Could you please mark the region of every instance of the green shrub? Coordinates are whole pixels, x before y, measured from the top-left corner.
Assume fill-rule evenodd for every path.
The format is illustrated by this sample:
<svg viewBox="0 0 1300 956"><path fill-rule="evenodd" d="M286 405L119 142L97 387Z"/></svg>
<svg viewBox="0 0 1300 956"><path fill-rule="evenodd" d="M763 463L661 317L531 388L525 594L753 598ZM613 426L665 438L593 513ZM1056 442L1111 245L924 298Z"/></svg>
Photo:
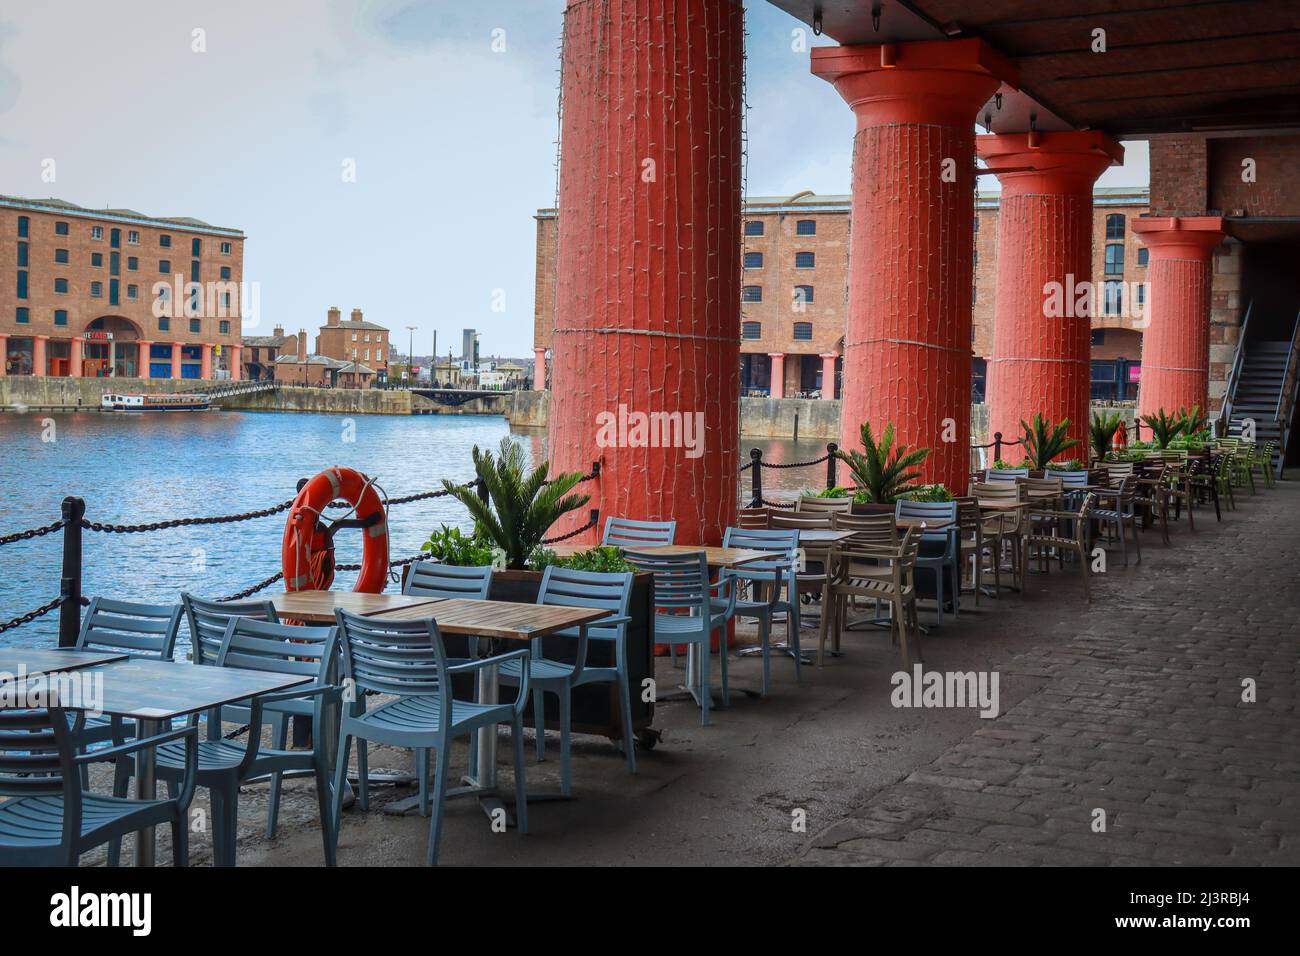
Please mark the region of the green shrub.
<svg viewBox="0 0 1300 956"><path fill-rule="evenodd" d="M875 441L870 423L863 423L860 428L860 439L865 452L837 450L834 454L850 467L858 491L853 495L856 502L891 503L916 489L915 479L920 477L921 472L913 469L924 461L931 451L927 447L910 450L904 444L893 449L894 427L892 423L887 424L879 442Z"/></svg>
<svg viewBox="0 0 1300 956"><path fill-rule="evenodd" d="M535 549L530 556L528 563L533 570L541 570L550 565L584 571L606 573L616 573L635 572L637 567L626 560L621 549L613 546L599 546L565 557L559 557L553 551L542 546Z"/></svg>
<svg viewBox="0 0 1300 956"><path fill-rule="evenodd" d="M498 553L490 539L483 535L477 527L472 534L467 535L457 528L443 524L439 530L432 533L427 541L421 545L421 550L445 564L457 566L484 566L493 564Z"/></svg>
<svg viewBox="0 0 1300 956"><path fill-rule="evenodd" d="M954 496L941 482L921 487L907 496L911 501L926 502L944 502L954 500Z"/></svg>

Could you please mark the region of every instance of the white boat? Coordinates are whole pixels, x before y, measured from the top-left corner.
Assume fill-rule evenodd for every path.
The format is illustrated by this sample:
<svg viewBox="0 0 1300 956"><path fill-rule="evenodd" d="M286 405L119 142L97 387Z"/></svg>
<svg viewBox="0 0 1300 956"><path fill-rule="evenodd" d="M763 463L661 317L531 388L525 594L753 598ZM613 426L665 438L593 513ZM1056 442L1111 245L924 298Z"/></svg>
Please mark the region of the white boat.
<svg viewBox="0 0 1300 956"><path fill-rule="evenodd" d="M203 411L210 409L210 401L206 396L186 394L130 394L108 393L101 396L101 409L108 411L142 412L155 411Z"/></svg>

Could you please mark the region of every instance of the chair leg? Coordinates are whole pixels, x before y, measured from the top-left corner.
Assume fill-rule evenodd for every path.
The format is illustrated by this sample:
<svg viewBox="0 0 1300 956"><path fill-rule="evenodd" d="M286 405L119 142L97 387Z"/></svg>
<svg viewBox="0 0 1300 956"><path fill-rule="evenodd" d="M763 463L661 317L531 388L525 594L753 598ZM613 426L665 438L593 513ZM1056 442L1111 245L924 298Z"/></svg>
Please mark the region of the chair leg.
<svg viewBox="0 0 1300 956"><path fill-rule="evenodd" d="M182 813L171 824L173 867L189 867L188 822L186 814Z"/></svg>
<svg viewBox="0 0 1300 956"><path fill-rule="evenodd" d="M333 802L328 771L323 762L318 760L315 770L315 777L324 851L325 865L329 867L336 866L337 837L332 806Z"/></svg>
<svg viewBox="0 0 1300 956"><path fill-rule="evenodd" d="M707 726L709 722L709 714L711 702L711 693L709 667L710 659L709 638L706 634L704 641L698 645L699 663L699 686L697 690L701 712L701 726Z"/></svg>
<svg viewBox="0 0 1300 956"><path fill-rule="evenodd" d="M762 680L760 696L764 697L768 696L770 681L770 640L771 618L769 614L759 617L759 625L762 656ZM725 639L725 630L723 634Z"/></svg>
<svg viewBox="0 0 1300 956"><path fill-rule="evenodd" d="M633 774L637 772L634 735L631 716L630 699L631 693L625 673L620 673L619 680L621 711L623 730L623 740L628 764L629 772Z"/></svg>
<svg viewBox="0 0 1300 956"><path fill-rule="evenodd" d="M817 658L816 663L819 668L823 666L828 630L831 625L831 620L834 615L834 607L837 601L824 598L823 603L823 611L819 625L819 637ZM796 620L795 627L797 633L798 624ZM792 604L797 604L797 601L792 600Z"/></svg>
<svg viewBox="0 0 1300 956"><path fill-rule="evenodd" d="M787 619L787 642L794 654L794 666L796 682L801 682L802 654L798 621L794 614L788 614Z"/></svg>
<svg viewBox="0 0 1300 956"><path fill-rule="evenodd" d="M674 669L678 669L677 652L677 647L674 643L669 645L670 664Z"/></svg>
<svg viewBox="0 0 1300 956"><path fill-rule="evenodd" d="M115 761L113 793L115 797L122 798L126 797L131 773L131 764L129 758L120 757ZM120 866L122 837L111 838L108 845L107 865L111 867Z"/></svg>
<svg viewBox="0 0 1300 956"><path fill-rule="evenodd" d="M357 799L357 806L363 811L368 811L369 805L368 758L368 742L362 738L357 738L357 745L358 784Z"/></svg>
<svg viewBox="0 0 1300 956"><path fill-rule="evenodd" d="M544 691L538 687L534 687L532 695L534 716L536 731L536 751L538 763L545 760L545 704ZM486 733L488 730L480 730L479 733Z"/></svg>
<svg viewBox="0 0 1300 956"><path fill-rule="evenodd" d="M437 752L436 771L428 848L427 853L427 865L432 866L437 864L447 781L450 769L450 740L443 740ZM482 729L494 732L495 727Z"/></svg>
<svg viewBox="0 0 1300 956"><path fill-rule="evenodd" d="M283 780L283 773L278 772L272 773L269 788L266 837L273 840L276 832ZM291 722L290 717L279 714L273 725L273 745L278 749L285 749L287 745L289 726Z"/></svg>
<svg viewBox="0 0 1300 956"><path fill-rule="evenodd" d="M515 787L516 804L515 808L516 828L519 834L528 834L527 793L525 770L525 749L522 731L522 721L517 719L512 722L512 736L514 757ZM629 750L631 754L631 733L629 720L626 731Z"/></svg>
<svg viewBox="0 0 1300 956"><path fill-rule="evenodd" d="M1090 567L1086 557L1085 545L1081 543L1077 548L1078 557L1082 576L1083 589L1085 600L1089 602L1091 601L1089 586Z"/></svg>
<svg viewBox="0 0 1300 956"><path fill-rule="evenodd" d="M560 731L560 762L561 792L563 796L567 797L571 795L571 735L570 729L571 715L571 688L566 686L557 692L559 707Z"/></svg>
<svg viewBox="0 0 1300 956"><path fill-rule="evenodd" d="M429 750L425 748L417 748L415 752L415 764L419 798L419 814L423 817L429 817ZM475 749L471 741L471 750Z"/></svg>
<svg viewBox="0 0 1300 956"><path fill-rule="evenodd" d="M214 855L214 865L222 867L235 867L236 857L238 800L238 784L232 782L232 792L227 792L221 787L210 787L212 810L212 824Z"/></svg>
<svg viewBox="0 0 1300 956"><path fill-rule="evenodd" d="M337 758L335 766L335 771L333 793L333 813L336 840L341 821L341 812L347 774L349 754L352 739L350 735L340 734Z"/></svg>
<svg viewBox="0 0 1300 956"><path fill-rule="evenodd" d="M944 579L946 572L945 566L941 564L938 568L935 569L936 574L937 612L937 622L936 627L941 627L943 623L944 603Z"/></svg>
<svg viewBox="0 0 1300 956"><path fill-rule="evenodd" d="M719 659L722 695L722 707L729 707L728 665L727 629L725 624L718 630L719 638ZM708 650L708 643L705 647L706 657Z"/></svg>

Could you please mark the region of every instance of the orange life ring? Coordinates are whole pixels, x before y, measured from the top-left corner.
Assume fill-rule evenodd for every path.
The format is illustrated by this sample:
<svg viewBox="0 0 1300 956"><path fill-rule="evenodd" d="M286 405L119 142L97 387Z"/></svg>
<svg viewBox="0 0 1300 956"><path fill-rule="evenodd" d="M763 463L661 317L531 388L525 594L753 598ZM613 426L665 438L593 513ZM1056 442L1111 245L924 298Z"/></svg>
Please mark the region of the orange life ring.
<svg viewBox="0 0 1300 956"><path fill-rule="evenodd" d="M388 529L382 500L367 477L354 469L336 466L320 473L306 483L293 501L286 520L282 546L282 568L286 591L329 588L333 580L334 566L331 539L321 522L329 503L343 499L353 506L357 520L371 522L363 528L363 556L361 570L354 588L354 592L381 593L387 584L389 567Z"/></svg>

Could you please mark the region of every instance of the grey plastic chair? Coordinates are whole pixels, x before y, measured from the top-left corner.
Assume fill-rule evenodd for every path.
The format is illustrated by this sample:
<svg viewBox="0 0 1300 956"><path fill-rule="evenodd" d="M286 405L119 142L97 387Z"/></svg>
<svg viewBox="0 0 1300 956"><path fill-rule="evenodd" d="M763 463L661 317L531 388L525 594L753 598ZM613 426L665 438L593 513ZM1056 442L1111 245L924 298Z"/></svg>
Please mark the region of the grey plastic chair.
<svg viewBox="0 0 1300 956"><path fill-rule="evenodd" d="M676 521L644 521L611 516L607 518L602 537L602 545L630 548L670 545L674 543L676 526Z"/></svg>
<svg viewBox="0 0 1300 956"><path fill-rule="evenodd" d="M985 473L985 481L992 482L1014 482L1018 479L1029 477L1029 468L1012 468L1006 469L988 468Z"/></svg>
<svg viewBox="0 0 1300 956"><path fill-rule="evenodd" d="M517 826L520 833L527 833L527 800L521 713L529 691L526 668L516 701L493 704L456 700L451 692L452 676L515 661L527 662L530 653L526 648L463 664L450 666L436 621L384 621L336 611L341 650L341 675L355 691L355 699L346 706L341 721L338 753L335 769L335 833L339 823L342 783L347 770L350 743L354 738L401 748L438 751L432 807L425 800L420 812L432 816L427 856L429 866L437 863L443 814L450 773L451 743L458 737L468 737L481 729L494 734L496 724L507 723L511 725L514 750ZM366 706L369 691L397 697L372 709ZM358 807L368 810L368 793L363 776L358 794Z"/></svg>
<svg viewBox="0 0 1300 956"><path fill-rule="evenodd" d="M770 635L775 613L786 613L787 639L793 653L796 681L801 680L800 623L796 564L799 529L779 529L765 530L728 527L724 536L724 547L740 548L770 552L772 557L723 572L737 582L747 582L756 597L760 587L771 595L767 600L736 600L734 616L758 619L762 654L762 696L767 696L770 684ZM784 586L785 598L781 597Z"/></svg>
<svg viewBox="0 0 1300 956"><path fill-rule="evenodd" d="M619 691L623 729L623 741L630 773L636 774L635 748L632 729L626 646L626 638L633 574L587 572L551 566L545 568L537 604L606 609L614 616L596 623L559 632L560 637L575 640L573 662L549 659L543 656L542 638L533 640L531 657L527 660L537 734L536 743L538 760L544 759L545 741L545 692L554 693L558 697L561 741L561 792L567 797L571 792L571 771L570 750L572 689L594 683L615 683ZM592 666L588 660L589 640L612 644L615 666ZM511 661L499 668L501 684L519 687L524 661Z"/></svg>
<svg viewBox="0 0 1300 956"><path fill-rule="evenodd" d="M734 617L737 596L733 578L723 576L717 585L710 584L706 552L670 555L630 551L624 552L626 559L640 570L654 574L655 590L654 639L656 643L694 645L697 649L699 664L698 702L701 708L701 725L708 726L711 703L709 668L711 635L716 631L720 632L719 646L722 696L725 704L729 703L727 672L726 624ZM714 590L722 601L720 605L714 603Z"/></svg>
<svg viewBox="0 0 1300 956"><path fill-rule="evenodd" d="M948 525L938 530L926 530L921 537L921 551L915 563L918 569L928 568L936 573L937 625L942 627L945 601L945 584L950 584L954 614L959 612L960 590L960 571L958 508L957 501L937 502L921 502L901 499L896 502L895 517L923 520L933 525Z"/></svg>
<svg viewBox="0 0 1300 956"><path fill-rule="evenodd" d="M249 728L244 742L222 739L201 741L198 747L197 785L209 788L212 804L214 861L217 866L235 866L236 858L239 785L277 773L312 774L315 778L327 866L335 865L335 843L327 746L332 737L331 722L336 719L340 688L332 683L337 646L336 627L293 626L234 617L229 623L216 666L313 677L314 683L254 697L249 704ZM262 732L266 724L267 708L303 700L311 704L313 748L307 751L262 747ZM158 749L156 773L158 778L174 786L185 770L178 746L171 744ZM134 775L134 762L129 759L127 776Z"/></svg>
<svg viewBox="0 0 1300 956"><path fill-rule="evenodd" d="M71 713L59 708L32 710L0 710L0 795L12 798L0 804L0 866L77 866L80 855L107 842L119 845L122 837L149 827L170 825L172 833L173 862L177 866L188 866L188 809L194 793L198 729L195 724L89 754L77 753L83 715L76 715L73 727L68 726ZM178 748L184 760L178 792L170 799L142 801L96 794L83 789L80 770L91 763L110 760L126 761L136 751L164 744Z"/></svg>

